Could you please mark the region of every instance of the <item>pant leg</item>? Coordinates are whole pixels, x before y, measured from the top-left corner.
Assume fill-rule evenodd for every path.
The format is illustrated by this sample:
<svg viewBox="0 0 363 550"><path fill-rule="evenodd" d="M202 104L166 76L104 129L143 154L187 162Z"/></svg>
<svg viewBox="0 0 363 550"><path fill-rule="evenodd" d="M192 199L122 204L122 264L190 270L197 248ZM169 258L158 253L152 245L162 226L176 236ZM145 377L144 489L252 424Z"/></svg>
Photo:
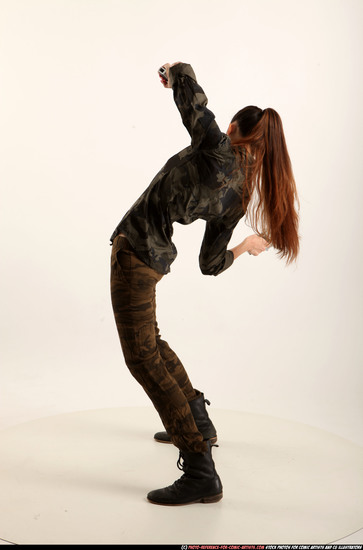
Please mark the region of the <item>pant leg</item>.
<svg viewBox="0 0 363 550"><path fill-rule="evenodd" d="M197 393L191 383L188 375L181 361L174 351L173 351L165 340L161 339L158 327L156 323L156 338L159 351L167 369L177 382L179 386L182 390L187 400L191 401L197 397Z"/></svg>
<svg viewBox="0 0 363 550"><path fill-rule="evenodd" d="M193 452L205 452L206 446L202 436L195 423L187 398L178 383L166 366L158 345L158 332L156 320L156 308L155 289L162 276L138 259L125 238L117 237L114 241L112 249L111 266L111 296L117 329L126 363L131 373L142 386L152 401L160 417L174 444L182 450ZM162 344L163 350L167 348Z"/></svg>

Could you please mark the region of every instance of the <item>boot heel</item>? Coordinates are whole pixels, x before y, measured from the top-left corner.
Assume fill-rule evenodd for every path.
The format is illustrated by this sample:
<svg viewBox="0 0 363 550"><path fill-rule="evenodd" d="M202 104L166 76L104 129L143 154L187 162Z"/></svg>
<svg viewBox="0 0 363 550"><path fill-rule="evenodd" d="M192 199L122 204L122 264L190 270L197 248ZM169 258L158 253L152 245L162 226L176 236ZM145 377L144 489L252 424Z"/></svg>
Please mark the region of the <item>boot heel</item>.
<svg viewBox="0 0 363 550"><path fill-rule="evenodd" d="M207 497L203 497L201 501L203 503L214 503L220 501L223 497L223 492L222 492L218 494L213 496Z"/></svg>

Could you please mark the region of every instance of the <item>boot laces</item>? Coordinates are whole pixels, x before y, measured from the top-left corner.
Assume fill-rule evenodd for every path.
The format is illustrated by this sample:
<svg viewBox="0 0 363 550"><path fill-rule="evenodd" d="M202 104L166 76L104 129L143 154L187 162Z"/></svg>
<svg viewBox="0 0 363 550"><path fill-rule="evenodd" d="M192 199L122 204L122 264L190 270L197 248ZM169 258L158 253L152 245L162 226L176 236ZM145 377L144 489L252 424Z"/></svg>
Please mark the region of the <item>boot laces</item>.
<svg viewBox="0 0 363 550"><path fill-rule="evenodd" d="M179 470L184 471L184 457L181 450L180 452L179 450L179 457L177 462L177 466Z"/></svg>
<svg viewBox="0 0 363 550"><path fill-rule="evenodd" d="M181 450L179 450L179 457L177 462L177 466L179 470L185 472L184 465L184 458L183 454ZM219 445L217 444L211 444L211 448L214 447L219 447Z"/></svg>

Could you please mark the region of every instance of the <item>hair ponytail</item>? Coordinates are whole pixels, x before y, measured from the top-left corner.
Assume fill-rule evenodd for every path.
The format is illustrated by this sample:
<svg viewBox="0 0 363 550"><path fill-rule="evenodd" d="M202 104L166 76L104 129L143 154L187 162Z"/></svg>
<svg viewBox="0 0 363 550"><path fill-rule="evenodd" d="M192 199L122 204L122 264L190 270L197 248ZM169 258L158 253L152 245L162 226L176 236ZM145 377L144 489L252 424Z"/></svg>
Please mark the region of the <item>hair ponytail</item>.
<svg viewBox="0 0 363 550"><path fill-rule="evenodd" d="M232 120L237 123L241 138L238 142L234 142L233 146L245 146L251 155L244 155L245 161L246 184L249 198L248 203L244 207L254 229L256 233L262 236L276 248L288 263L296 259L299 251L298 216L296 208L298 204L298 197L290 159L287 148L281 119L278 113L273 109L269 108L262 110L257 107L250 106L238 112Z"/></svg>

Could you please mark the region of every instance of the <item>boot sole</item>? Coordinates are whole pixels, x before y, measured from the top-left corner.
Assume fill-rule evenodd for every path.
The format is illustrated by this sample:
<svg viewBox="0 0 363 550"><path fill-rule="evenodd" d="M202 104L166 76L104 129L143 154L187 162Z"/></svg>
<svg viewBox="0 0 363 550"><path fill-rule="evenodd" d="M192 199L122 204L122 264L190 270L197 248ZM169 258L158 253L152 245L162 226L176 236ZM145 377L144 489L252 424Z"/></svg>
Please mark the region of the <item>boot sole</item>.
<svg viewBox="0 0 363 550"><path fill-rule="evenodd" d="M158 439L154 437L154 440L160 443L168 444L172 444L172 442L167 440ZM214 445L217 441L218 438L217 437L213 437L207 440L211 442L211 445Z"/></svg>
<svg viewBox="0 0 363 550"><path fill-rule="evenodd" d="M197 503L201 503L210 504L218 502L223 498L223 492L213 496L206 497L202 497L196 500L191 501L182 503L167 503L154 501L147 498L148 502L152 503L153 504L165 506L182 506Z"/></svg>

